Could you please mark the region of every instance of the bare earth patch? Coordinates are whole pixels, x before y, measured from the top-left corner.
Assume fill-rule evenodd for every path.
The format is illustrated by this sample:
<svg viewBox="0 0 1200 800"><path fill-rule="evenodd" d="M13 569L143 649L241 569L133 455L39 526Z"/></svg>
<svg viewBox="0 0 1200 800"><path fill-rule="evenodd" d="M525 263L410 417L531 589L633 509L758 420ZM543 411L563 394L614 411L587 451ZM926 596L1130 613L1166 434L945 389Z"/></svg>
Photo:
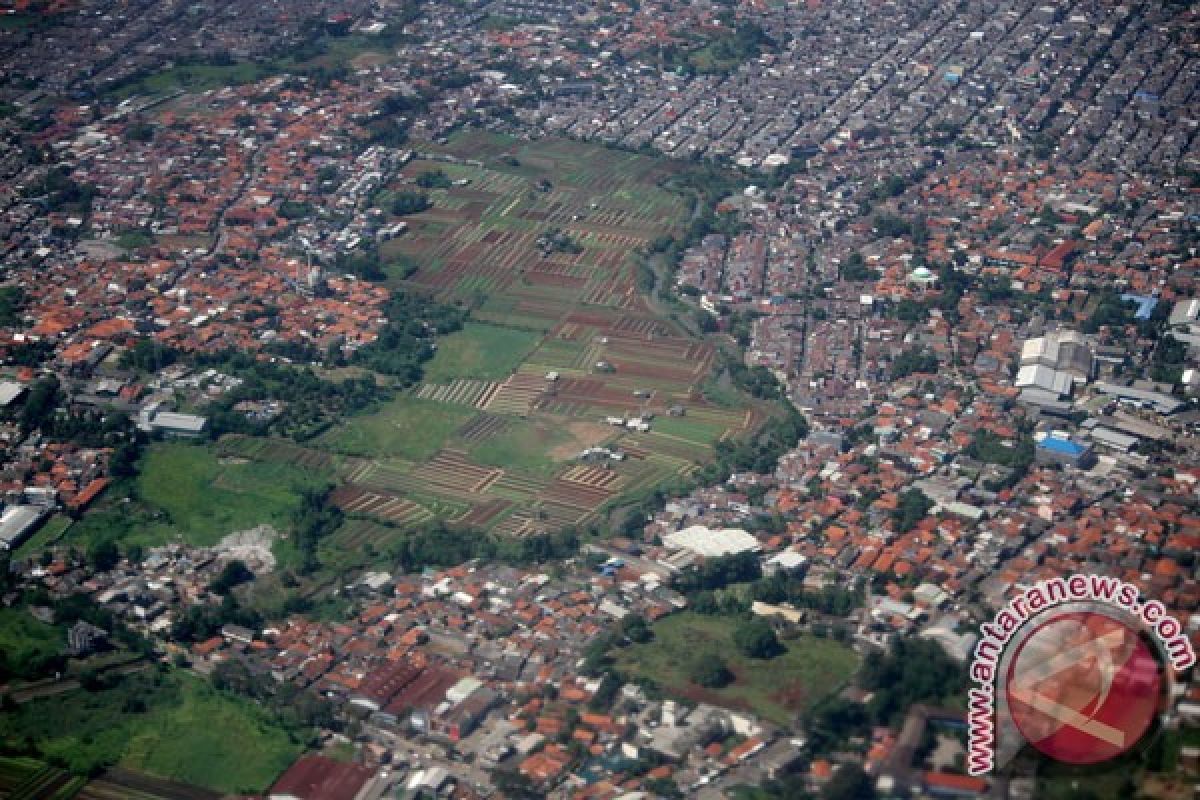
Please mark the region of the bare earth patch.
<svg viewBox="0 0 1200 800"><path fill-rule="evenodd" d="M611 438L614 434L614 428L603 424L577 421L565 424L565 430L572 437L570 441L552 448L549 452L550 458L555 461L564 461L576 458L581 450L595 446Z"/></svg>

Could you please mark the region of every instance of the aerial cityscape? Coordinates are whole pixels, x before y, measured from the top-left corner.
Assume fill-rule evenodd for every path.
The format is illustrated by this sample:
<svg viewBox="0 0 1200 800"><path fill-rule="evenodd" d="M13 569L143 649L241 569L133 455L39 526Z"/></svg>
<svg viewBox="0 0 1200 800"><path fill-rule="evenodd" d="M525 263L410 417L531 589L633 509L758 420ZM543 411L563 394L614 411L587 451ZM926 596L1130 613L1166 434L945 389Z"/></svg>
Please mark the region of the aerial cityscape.
<svg viewBox="0 0 1200 800"><path fill-rule="evenodd" d="M1200 786L1200 202L1200 5L1184 2L929 0L190 0L0 0L0 800L382 800L386 798L849 800L900 798L1193 799Z"/></svg>

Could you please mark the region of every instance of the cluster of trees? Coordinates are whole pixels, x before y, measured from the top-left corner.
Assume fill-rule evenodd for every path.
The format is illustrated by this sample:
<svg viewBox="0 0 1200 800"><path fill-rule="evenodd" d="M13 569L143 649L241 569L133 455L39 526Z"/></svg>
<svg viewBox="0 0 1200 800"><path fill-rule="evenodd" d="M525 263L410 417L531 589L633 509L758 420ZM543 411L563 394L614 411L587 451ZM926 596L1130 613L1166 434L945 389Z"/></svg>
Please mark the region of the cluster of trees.
<svg viewBox="0 0 1200 800"><path fill-rule="evenodd" d="M15 286L0 287L0 326L7 327L15 326L20 322L19 315L25 304L26 298L23 288Z"/></svg>
<svg viewBox="0 0 1200 800"><path fill-rule="evenodd" d="M886 213L875 214L873 221L873 226L880 236L891 238L902 238L911 236L913 229L912 224L902 217Z"/></svg>
<svg viewBox="0 0 1200 800"><path fill-rule="evenodd" d="M554 227L543 233L538 239L539 246L547 253L556 253L577 254L582 253L584 249L582 245L567 233L560 228Z"/></svg>
<svg viewBox="0 0 1200 800"><path fill-rule="evenodd" d="M379 387L371 376L351 377L339 381L325 380L317 376L310 368L260 361L246 353L226 353L216 356L198 359L198 363L207 363L242 379L243 383L220 397L209 406L209 433L214 437L229 433L263 435L271 431L303 440L320 433L337 417L366 410L387 395L387 390ZM252 419L234 407L244 401L260 402L280 398L286 401L282 414L271 420Z"/></svg>
<svg viewBox="0 0 1200 800"><path fill-rule="evenodd" d="M425 189L444 189L449 188L453 185L451 180L442 169L424 171L417 176L416 181L417 185Z"/></svg>
<svg viewBox="0 0 1200 800"><path fill-rule="evenodd" d="M35 382L28 392L26 399L19 416L19 422L23 432L27 434L46 425L57 408L60 397L60 385L58 379L53 375L48 375Z"/></svg>
<svg viewBox="0 0 1200 800"><path fill-rule="evenodd" d="M175 363L180 358L180 352L174 348L160 343L150 338L139 338L134 344L123 352L119 360L120 366L124 369L134 369L144 372L154 372Z"/></svg>
<svg viewBox="0 0 1200 800"><path fill-rule="evenodd" d="M785 652L785 648L779 641L772 626L765 620L759 617L754 617L737 627L733 634L733 642L738 651L747 657L757 659L770 659Z"/></svg>
<svg viewBox="0 0 1200 800"><path fill-rule="evenodd" d="M271 712L277 721L297 740L306 741L320 728L339 730L341 726L331 701L314 691L302 689L287 681L278 684L268 675L251 671L242 660L232 659L215 666L211 675L212 684L219 690L228 691L251 698Z"/></svg>
<svg viewBox="0 0 1200 800"><path fill-rule="evenodd" d="M766 473L772 470L780 457L808 435L809 429L807 420L787 402L784 415L770 418L757 433L743 439L722 439L715 444L717 462L702 472L703 480L715 479L737 471L752 471Z"/></svg>
<svg viewBox="0 0 1200 800"><path fill-rule="evenodd" d="M578 532L569 528L552 533L528 537L518 540L490 536L474 530L451 528L438 520L402 539L388 554L406 571L416 571L427 566L450 566L474 559L482 559L520 565L534 564L571 557L578 551L580 540Z"/></svg>
<svg viewBox="0 0 1200 800"><path fill-rule="evenodd" d="M428 209L433 205L427 194L416 192L399 192L392 197L389 208L392 215L403 216L419 213Z"/></svg>
<svg viewBox="0 0 1200 800"><path fill-rule="evenodd" d="M321 566L317 552L320 541L338 529L344 520L342 512L330 502L331 489L327 488L322 490L307 489L301 492L299 505L292 515L293 537L300 555L300 571L306 575L315 571Z"/></svg>
<svg viewBox="0 0 1200 800"><path fill-rule="evenodd" d="M729 373L735 385L753 397L763 400L784 400L786 396L785 390L771 370L764 366L747 367L741 362L731 361L729 365Z"/></svg>
<svg viewBox="0 0 1200 800"><path fill-rule="evenodd" d="M937 373L939 363L936 355L930 351L918 348L911 348L904 351L893 359L890 366L890 376L892 380L897 380L915 373L928 373L933 374Z"/></svg>
<svg viewBox="0 0 1200 800"><path fill-rule="evenodd" d="M968 456L976 460L1010 468L1023 474L1035 460L1035 442L1030 436L1021 435L1013 445L1005 444L1005 439L990 431L979 428L965 450Z"/></svg>
<svg viewBox="0 0 1200 800"><path fill-rule="evenodd" d="M900 532L907 532L913 529L928 513L934 507L934 502L919 489L913 488L904 492L900 495L897 508L892 514L892 518Z"/></svg>
<svg viewBox="0 0 1200 800"><path fill-rule="evenodd" d="M211 583L209 588L217 595L227 595L237 586L254 580L255 575L241 560L235 559L228 562L223 568L216 579Z"/></svg>
<svg viewBox="0 0 1200 800"><path fill-rule="evenodd" d="M698 568L687 571L679 577L676 586L684 594L720 589L736 583L747 583L758 580L762 575L759 557L754 553L747 552L709 559Z"/></svg>
<svg viewBox="0 0 1200 800"><path fill-rule="evenodd" d="M219 605L196 604L189 606L185 612L178 616L171 629L172 639L183 642L201 642L218 635L222 627L228 624L239 625L252 630L259 630L265 621L257 610L241 605L233 593L225 595Z"/></svg>
<svg viewBox="0 0 1200 800"><path fill-rule="evenodd" d="M1106 292L1101 297L1097 305L1082 326L1083 332L1091 334L1097 333L1101 327L1122 328L1135 323L1136 304L1122 300L1116 292Z"/></svg>
<svg viewBox="0 0 1200 800"><path fill-rule="evenodd" d="M859 679L861 686L874 693L866 708L871 720L878 724L896 724L912 705L919 703L944 704L957 693L962 685L962 668L934 641L917 638L896 638L887 653L870 652L864 660Z"/></svg>
<svg viewBox="0 0 1200 800"><path fill-rule="evenodd" d="M703 653L694 657L687 667L687 675L689 680L702 687L712 689L725 687L733 681L735 676L722 659L713 654Z"/></svg>
<svg viewBox="0 0 1200 800"><path fill-rule="evenodd" d="M53 212L69 210L85 213L90 210L96 187L80 183L71 178L69 167L58 166L49 170L45 178L41 181L27 186L22 194L28 198L45 197L46 209Z"/></svg>
<svg viewBox="0 0 1200 800"><path fill-rule="evenodd" d="M437 335L444 335L461 329L467 315L467 311L459 307L439 303L417 294L395 289L385 308L388 324L380 333L376 341L356 352L354 363L395 377L401 385L411 385L419 381L422 375L421 364L433 356L432 338Z"/></svg>
<svg viewBox="0 0 1200 800"><path fill-rule="evenodd" d="M373 247L364 247L348 253L339 253L335 261L334 267L337 271L350 274L365 280L376 282L385 280L387 275L383 267L383 263L377 248Z"/></svg>
<svg viewBox="0 0 1200 800"><path fill-rule="evenodd" d="M304 219L313 215L315 209L311 203L289 200L283 202L280 206L279 211L279 215L284 218L290 220Z"/></svg>
<svg viewBox="0 0 1200 800"><path fill-rule="evenodd" d="M1169 334L1160 339L1154 351L1151 361L1151 378L1156 381L1174 384L1181 382L1183 371L1186 367L1188 362L1188 346Z"/></svg>
<svg viewBox="0 0 1200 800"><path fill-rule="evenodd" d="M110 463L110 471L118 477L127 476L138 455L140 444L137 432L126 414L112 411L90 410L71 412L61 406L64 396L57 378L53 375L46 375L33 384L19 410L7 412L12 420L18 423L25 433L37 431L50 440L74 443L83 447L114 447L114 454Z"/></svg>
<svg viewBox="0 0 1200 800"><path fill-rule="evenodd" d="M839 266L839 276L841 280L846 281L858 282L871 280L875 277L875 273L866 265L865 261L860 253L854 252Z"/></svg>
<svg viewBox="0 0 1200 800"><path fill-rule="evenodd" d="M752 585L749 593L752 600L773 604L789 604L798 608L812 609L826 615L844 617L864 604L864 594L861 586L848 587L828 586L818 591L809 591L804 588L802 578L798 575L778 572L769 576L763 577Z"/></svg>

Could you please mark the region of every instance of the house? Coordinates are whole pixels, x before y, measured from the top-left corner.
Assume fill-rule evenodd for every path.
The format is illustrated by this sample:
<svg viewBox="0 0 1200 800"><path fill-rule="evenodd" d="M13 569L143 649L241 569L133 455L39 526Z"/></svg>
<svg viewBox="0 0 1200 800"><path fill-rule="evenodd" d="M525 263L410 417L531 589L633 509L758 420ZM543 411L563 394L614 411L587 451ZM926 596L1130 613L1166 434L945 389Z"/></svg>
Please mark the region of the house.
<svg viewBox="0 0 1200 800"><path fill-rule="evenodd" d="M269 791L269 800L355 800L366 795L375 773L371 768L356 764L339 762L319 755L308 755L300 758L279 778Z"/></svg>
<svg viewBox="0 0 1200 800"><path fill-rule="evenodd" d="M88 654L104 645L108 637L108 633L104 630L85 621L80 620L68 630L67 638L68 644L68 652L73 656L79 656Z"/></svg>
<svg viewBox="0 0 1200 800"><path fill-rule="evenodd" d="M38 506L30 505L14 505L6 508L0 516L0 550L13 550L22 543L27 536L33 532L46 514L46 509Z"/></svg>
<svg viewBox="0 0 1200 800"><path fill-rule="evenodd" d="M195 438L201 436L206 428L207 421L205 417L196 415L153 410L144 410L138 414L138 429L150 433L159 433L168 437Z"/></svg>

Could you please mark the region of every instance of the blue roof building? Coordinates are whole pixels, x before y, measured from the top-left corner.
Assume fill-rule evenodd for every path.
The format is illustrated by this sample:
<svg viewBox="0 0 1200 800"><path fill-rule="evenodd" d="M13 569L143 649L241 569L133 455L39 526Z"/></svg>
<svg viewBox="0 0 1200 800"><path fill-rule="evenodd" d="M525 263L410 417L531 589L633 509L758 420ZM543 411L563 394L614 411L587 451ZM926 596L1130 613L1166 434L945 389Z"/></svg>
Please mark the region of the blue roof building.
<svg viewBox="0 0 1200 800"><path fill-rule="evenodd" d="M1121 300L1128 303L1132 302L1137 304L1138 308L1135 314L1135 319L1140 320L1149 320L1158 304L1158 298L1151 296L1126 293L1121 295Z"/></svg>

